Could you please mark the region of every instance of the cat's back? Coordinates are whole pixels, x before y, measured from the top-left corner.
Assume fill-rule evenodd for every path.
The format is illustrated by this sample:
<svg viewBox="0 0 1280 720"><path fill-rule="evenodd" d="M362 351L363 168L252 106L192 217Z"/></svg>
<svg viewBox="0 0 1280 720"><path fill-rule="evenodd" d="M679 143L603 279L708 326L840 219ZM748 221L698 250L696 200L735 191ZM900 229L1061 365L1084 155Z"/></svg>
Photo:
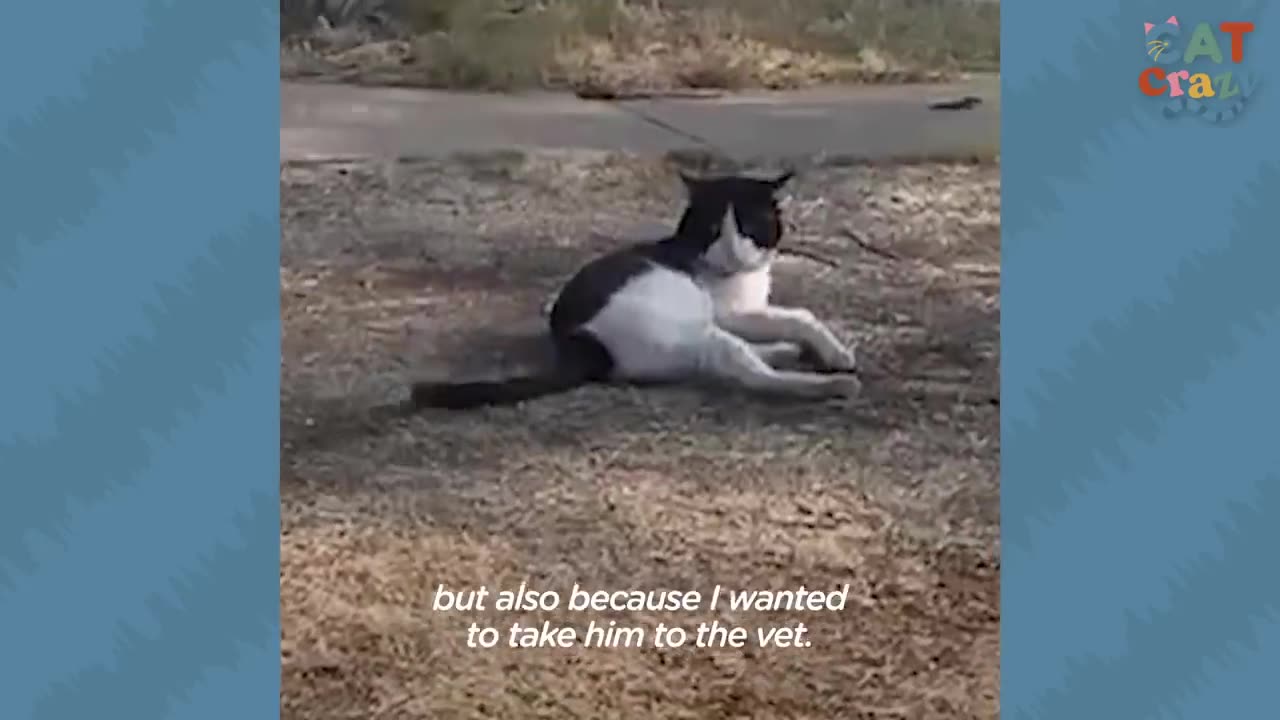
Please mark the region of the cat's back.
<svg viewBox="0 0 1280 720"><path fill-rule="evenodd" d="M672 253L667 245L660 242L645 242L625 247L595 258L579 269L564 286L552 307L550 321L553 333L561 334L586 325L625 289L632 288L642 281L647 285L693 285L689 269L692 262ZM652 289L646 289L646 294L652 293Z"/></svg>

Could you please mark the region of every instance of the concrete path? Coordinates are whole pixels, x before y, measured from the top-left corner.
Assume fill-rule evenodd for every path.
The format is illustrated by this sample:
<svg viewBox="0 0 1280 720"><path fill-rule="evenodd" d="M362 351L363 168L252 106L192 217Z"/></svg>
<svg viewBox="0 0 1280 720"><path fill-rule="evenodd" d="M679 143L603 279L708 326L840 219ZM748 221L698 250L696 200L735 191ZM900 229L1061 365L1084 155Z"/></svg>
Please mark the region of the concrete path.
<svg viewBox="0 0 1280 720"><path fill-rule="evenodd" d="M566 94L540 93L493 95L282 82L281 160L309 160L432 156L454 152L505 149L559 149L574 148L659 153L667 151L707 149L701 138L737 158L780 158L826 154L874 158L927 155L961 155L994 150L999 146L999 82L997 76L982 76L961 85L830 88L789 92L740 94L718 99L662 99L615 102L586 101ZM978 96L984 101L971 111L930 111L928 102L968 95Z"/></svg>

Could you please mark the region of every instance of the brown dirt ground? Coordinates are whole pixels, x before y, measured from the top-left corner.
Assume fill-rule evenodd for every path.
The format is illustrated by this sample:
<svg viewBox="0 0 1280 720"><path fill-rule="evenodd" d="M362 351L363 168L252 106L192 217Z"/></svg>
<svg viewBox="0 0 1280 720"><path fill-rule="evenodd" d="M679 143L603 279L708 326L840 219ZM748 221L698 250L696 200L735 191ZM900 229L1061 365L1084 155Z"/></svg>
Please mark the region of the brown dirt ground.
<svg viewBox="0 0 1280 720"><path fill-rule="evenodd" d="M994 164L827 167L806 171L795 181L789 244L837 261L838 268L795 257L779 265L776 300L808 306L860 347L867 396L853 403L781 404L687 388L590 388L516 407L465 413L432 412L368 430L367 408L402 397L409 379L450 366L479 370L505 364L521 333L538 328L543 303L575 265L642 229L671 223L680 209L681 188L666 163L614 154L499 155L388 165L282 166L282 615L282 705L285 718L901 718L994 718L998 716L999 168ZM574 583L593 589L823 588L851 585L843 612L637 613L434 613L434 588L513 587L522 582L567 594ZM544 619L582 629L591 618L652 629L659 621L691 629L712 618L750 628L804 621L813 645L802 649L469 649L465 629L472 621L499 626Z"/></svg>

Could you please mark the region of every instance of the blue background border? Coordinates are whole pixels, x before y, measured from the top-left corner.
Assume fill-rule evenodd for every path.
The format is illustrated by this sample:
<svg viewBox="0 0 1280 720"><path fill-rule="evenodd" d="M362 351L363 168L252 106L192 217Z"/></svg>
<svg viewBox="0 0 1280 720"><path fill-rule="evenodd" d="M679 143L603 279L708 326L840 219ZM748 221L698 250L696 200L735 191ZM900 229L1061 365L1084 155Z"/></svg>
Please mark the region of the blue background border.
<svg viewBox="0 0 1280 720"><path fill-rule="evenodd" d="M279 434L278 7L261 3L124 1L105 3L19 3L7 8L0 31L0 438L0 718L272 718L279 713Z"/></svg>
<svg viewBox="0 0 1280 720"><path fill-rule="evenodd" d="M127 1L77 6L31 3L13 7L0 31L4 102L0 104L0 676L0 717L271 717L278 712L278 32L275 6ZM1275 718L1280 646L1280 441L1280 173L1273 68L1280 68L1279 7L1235 2L1159 3L1082 0L1068 4L1010 3L1004 8L1004 571L1003 706L1005 718ZM1142 25L1173 14L1184 20L1253 19L1259 26L1248 49L1264 85L1246 115L1227 129L1153 117L1136 92Z"/></svg>
<svg viewBox="0 0 1280 720"><path fill-rule="evenodd" d="M1280 85L1280 3L1081 0L1068 3L1004 3L1002 22L1003 173L1002 404L1002 716L1007 719L1274 718L1280 715L1280 374L1280 126L1276 90ZM1186 35L1198 21L1253 20L1258 28L1246 41L1246 59L1263 83L1251 106L1229 127L1162 117L1137 88L1138 74L1146 65L1143 22L1159 23L1177 14Z"/></svg>

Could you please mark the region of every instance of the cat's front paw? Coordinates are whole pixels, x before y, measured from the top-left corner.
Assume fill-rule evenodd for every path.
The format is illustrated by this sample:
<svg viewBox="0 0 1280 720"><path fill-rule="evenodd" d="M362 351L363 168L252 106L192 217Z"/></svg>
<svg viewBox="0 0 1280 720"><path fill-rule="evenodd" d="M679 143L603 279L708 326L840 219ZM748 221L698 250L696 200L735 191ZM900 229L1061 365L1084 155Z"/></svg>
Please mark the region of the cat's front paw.
<svg viewBox="0 0 1280 720"><path fill-rule="evenodd" d="M857 367L856 355L854 350L840 345L832 344L821 348L817 354L820 363L823 369L832 372L853 372Z"/></svg>
<svg viewBox="0 0 1280 720"><path fill-rule="evenodd" d="M804 348L793 343L780 342L768 344L762 344L754 346L758 356L774 369L798 368L802 367L806 358Z"/></svg>
<svg viewBox="0 0 1280 720"><path fill-rule="evenodd" d="M854 374L834 376L828 379L824 385L825 390L828 397L845 399L854 398L860 395L862 391L862 383Z"/></svg>

